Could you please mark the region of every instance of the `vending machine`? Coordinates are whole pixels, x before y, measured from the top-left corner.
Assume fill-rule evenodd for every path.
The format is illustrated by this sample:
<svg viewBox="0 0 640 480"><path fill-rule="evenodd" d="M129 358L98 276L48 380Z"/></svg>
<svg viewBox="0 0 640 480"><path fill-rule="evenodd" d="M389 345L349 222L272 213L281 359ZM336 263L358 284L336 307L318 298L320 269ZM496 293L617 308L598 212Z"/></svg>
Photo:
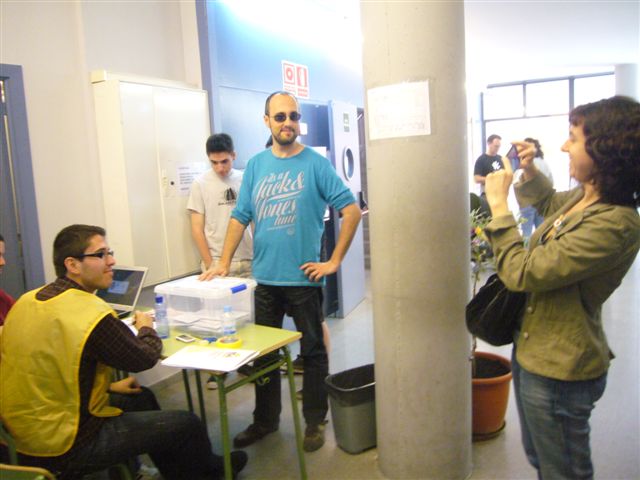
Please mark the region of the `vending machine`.
<svg viewBox="0 0 640 480"><path fill-rule="evenodd" d="M326 104L304 103L300 105L302 116L300 141L310 147L314 147L320 152L325 154L344 183L351 189L358 203L362 197L357 110L357 106L339 101L331 101ZM361 222L358 228L348 251L337 273L327 278L324 294L324 315L334 315L341 318L347 316L365 297L365 272L363 230ZM321 255L323 260L328 259L332 253L339 234L341 220L338 212L328 208L325 218L325 230L323 238Z"/></svg>

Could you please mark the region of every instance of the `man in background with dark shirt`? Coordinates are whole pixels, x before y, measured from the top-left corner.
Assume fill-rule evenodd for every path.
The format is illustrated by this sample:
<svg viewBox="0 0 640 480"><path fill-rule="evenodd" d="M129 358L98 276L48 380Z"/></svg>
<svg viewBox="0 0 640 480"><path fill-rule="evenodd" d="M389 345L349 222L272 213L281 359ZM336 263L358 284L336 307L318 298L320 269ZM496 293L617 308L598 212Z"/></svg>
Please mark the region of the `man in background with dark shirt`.
<svg viewBox="0 0 640 480"><path fill-rule="evenodd" d="M212 453L205 425L194 414L184 411L134 411L127 402L118 401L119 409L110 398L110 393L130 395L132 400L142 390L132 376L112 384L112 369L137 372L151 368L160 358L162 342L153 328L153 319L140 311L135 314L136 337L109 306L94 294L97 289L108 288L113 279L114 252L109 249L104 228L85 225L72 225L60 231L54 242L54 262L57 278L54 282L20 297L7 316L1 340L2 368L0 372L0 413L5 427L14 438L21 464L45 467L61 478L78 478L87 473L104 469L147 452L165 479L219 479L223 473L222 458ZM245 452L233 452L232 459L234 474L242 469L247 461Z"/></svg>
<svg viewBox="0 0 640 480"><path fill-rule="evenodd" d="M487 139L487 148L486 152L479 156L475 163L474 170L474 181L481 185L481 196L484 197L485 193L485 179L488 174L503 168L501 158L498 152L501 146L501 137L495 134L491 134Z"/></svg>

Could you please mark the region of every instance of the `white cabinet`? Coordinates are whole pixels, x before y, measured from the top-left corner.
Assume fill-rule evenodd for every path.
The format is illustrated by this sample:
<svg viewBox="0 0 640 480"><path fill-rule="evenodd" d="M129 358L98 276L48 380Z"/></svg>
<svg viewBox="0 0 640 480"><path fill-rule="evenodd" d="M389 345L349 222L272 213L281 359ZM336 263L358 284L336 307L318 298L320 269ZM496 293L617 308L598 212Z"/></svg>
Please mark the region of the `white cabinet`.
<svg viewBox="0 0 640 480"><path fill-rule="evenodd" d="M149 266L146 285L155 284L199 270L199 257L191 239L189 216L186 210L189 188L193 177L208 167L205 150L205 143L210 131L206 92L174 82L116 75L102 71L91 74L95 105L99 154L108 242L115 252L118 264Z"/></svg>

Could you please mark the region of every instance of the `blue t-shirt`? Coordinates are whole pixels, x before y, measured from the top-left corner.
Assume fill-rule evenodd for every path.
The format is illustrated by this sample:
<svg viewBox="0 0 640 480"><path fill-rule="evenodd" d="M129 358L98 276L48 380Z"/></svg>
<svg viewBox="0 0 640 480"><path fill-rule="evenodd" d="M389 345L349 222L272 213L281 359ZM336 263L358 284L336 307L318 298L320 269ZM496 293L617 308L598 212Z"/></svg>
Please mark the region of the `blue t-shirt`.
<svg viewBox="0 0 640 480"><path fill-rule="evenodd" d="M312 283L299 267L306 262L318 262L320 257L320 242L324 227L323 217L327 204L339 210L355 202L355 198L339 177L328 159L306 146L300 154L287 158L278 158L268 149L251 158L245 171L236 206L231 216L246 226L252 221L255 225L254 240L253 275L258 283L270 285L297 286L323 286L324 280Z"/></svg>

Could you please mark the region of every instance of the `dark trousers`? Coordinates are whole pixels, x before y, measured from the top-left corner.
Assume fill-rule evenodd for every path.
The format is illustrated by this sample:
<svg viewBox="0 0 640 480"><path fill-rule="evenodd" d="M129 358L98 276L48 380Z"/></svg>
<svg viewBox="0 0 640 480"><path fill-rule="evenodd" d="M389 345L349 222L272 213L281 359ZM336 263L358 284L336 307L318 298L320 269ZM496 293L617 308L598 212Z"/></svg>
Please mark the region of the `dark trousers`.
<svg viewBox="0 0 640 480"><path fill-rule="evenodd" d="M217 479L221 477L223 471L222 458L213 454L205 425L198 417L188 411L161 411L152 391L143 387L143 393L130 395L110 394L110 403L124 411L121 415L106 419L95 436L86 445L74 448L74 453L59 478L66 479L77 479L88 473L103 470L119 463L126 463L138 455L147 453L165 480Z"/></svg>
<svg viewBox="0 0 640 480"><path fill-rule="evenodd" d="M303 390L303 414L307 425L320 425L324 420L328 411L327 392L324 381L328 373L328 358L322 332L322 291L320 287L290 287L263 285L259 284L255 291L255 310L256 324L272 327L281 328L285 312L292 316L297 329L302 333L301 344L301 355L304 361ZM280 374L277 370L267 375L269 380L262 385L255 385L256 403L254 414L254 423L269 428L278 427L281 408L281 381ZM272 360L277 353L273 353L256 360L256 366L262 365Z"/></svg>
<svg viewBox="0 0 640 480"><path fill-rule="evenodd" d="M78 470L82 472L99 471L118 463L126 462L131 456L147 453L165 480L219 478L221 462L215 460L205 427L198 417L187 411L148 411L144 412L125 412L121 415L107 420L91 443L80 450L68 467L70 471Z"/></svg>

